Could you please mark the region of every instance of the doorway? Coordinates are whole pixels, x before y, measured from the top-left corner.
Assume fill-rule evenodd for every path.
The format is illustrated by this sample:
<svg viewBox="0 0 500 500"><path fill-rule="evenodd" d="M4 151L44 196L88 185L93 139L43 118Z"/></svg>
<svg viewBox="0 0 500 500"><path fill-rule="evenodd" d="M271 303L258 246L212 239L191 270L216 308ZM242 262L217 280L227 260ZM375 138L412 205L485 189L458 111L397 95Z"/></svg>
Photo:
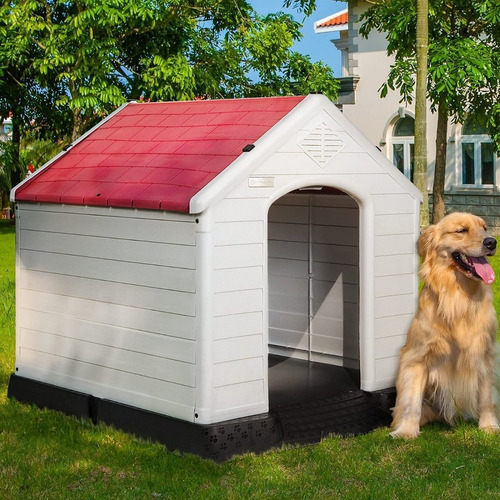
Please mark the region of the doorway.
<svg viewBox="0 0 500 500"><path fill-rule="evenodd" d="M270 207L268 217L269 344L269 387L270 407L334 396L352 389L359 389L359 207L356 201L344 192L328 187L313 187L291 192L280 198Z"/></svg>

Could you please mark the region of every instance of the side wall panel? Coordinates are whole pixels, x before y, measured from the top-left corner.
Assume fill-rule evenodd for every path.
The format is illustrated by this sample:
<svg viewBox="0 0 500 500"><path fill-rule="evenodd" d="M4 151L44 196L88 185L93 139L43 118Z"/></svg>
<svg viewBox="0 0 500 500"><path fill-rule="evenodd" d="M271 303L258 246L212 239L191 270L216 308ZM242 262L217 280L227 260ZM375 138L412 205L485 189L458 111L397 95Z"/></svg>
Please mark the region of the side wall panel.
<svg viewBox="0 0 500 500"><path fill-rule="evenodd" d="M388 387L394 384L399 364L399 352L406 342L407 331L416 310L418 283L418 257L416 251L416 221L414 216L415 202L407 193L390 197L374 196L375 222L375 331L376 375L379 388Z"/></svg>
<svg viewBox="0 0 500 500"><path fill-rule="evenodd" d="M196 225L191 216L158 212L21 203L18 212L19 232L17 242L18 262L17 299L18 310L16 374L191 421L193 417L195 400Z"/></svg>
<svg viewBox="0 0 500 500"><path fill-rule="evenodd" d="M264 344L264 300L263 296L266 278L264 274L263 255L264 224L260 217L262 210L262 200L226 200L214 211L213 262L206 262L213 270L213 321L212 368L212 421L218 421L266 412L268 399L266 383L267 359L267 348Z"/></svg>

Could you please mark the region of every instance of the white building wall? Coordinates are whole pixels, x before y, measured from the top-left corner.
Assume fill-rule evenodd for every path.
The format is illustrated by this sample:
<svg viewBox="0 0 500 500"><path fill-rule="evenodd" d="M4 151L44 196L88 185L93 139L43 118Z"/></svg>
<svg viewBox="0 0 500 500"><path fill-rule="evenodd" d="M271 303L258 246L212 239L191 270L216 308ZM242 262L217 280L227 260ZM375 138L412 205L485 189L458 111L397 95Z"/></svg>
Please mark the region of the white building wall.
<svg viewBox="0 0 500 500"><path fill-rule="evenodd" d="M349 2L349 75L360 77L355 93L355 104L351 105L347 104L343 105L343 112L375 146L379 147L386 157L390 158L389 144L387 140L392 131L392 126L402 113L406 113L414 117L414 103L408 105L402 102L399 92L390 90L385 98L380 98L380 87L386 82L390 67L394 60L393 56L388 56L386 52L387 44L384 33L372 31L368 39L363 38L358 31L360 25L359 16L369 8L369 2ZM428 161L431 179L433 175L435 156L435 140L437 124L437 114L433 114L428 106L427 115L427 141Z"/></svg>
<svg viewBox="0 0 500 500"><path fill-rule="evenodd" d="M186 215L147 211L19 203L17 213L17 343L16 374L25 377L192 421L195 395L196 236L194 218Z"/></svg>

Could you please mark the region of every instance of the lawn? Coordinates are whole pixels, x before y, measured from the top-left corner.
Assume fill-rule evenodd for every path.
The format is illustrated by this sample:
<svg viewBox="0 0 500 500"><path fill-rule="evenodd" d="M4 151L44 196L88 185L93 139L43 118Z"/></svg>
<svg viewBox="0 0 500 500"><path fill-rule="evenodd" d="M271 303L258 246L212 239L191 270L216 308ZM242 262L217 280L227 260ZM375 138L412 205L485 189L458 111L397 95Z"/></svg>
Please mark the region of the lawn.
<svg viewBox="0 0 500 500"><path fill-rule="evenodd" d="M9 400L6 395L8 377L14 369L15 289L14 226L0 221L0 499L244 499L402 499L500 499L500 435L488 436L479 431L473 422L462 423L454 429L439 425L426 426L418 439L411 441L396 441L388 437L388 428L382 428L370 434L353 438L331 437L316 445L299 447L286 447L259 455L249 454L218 464L190 455L169 452L163 446L142 441L124 433L102 425L98 426L48 410L41 410ZM500 256L491 260L499 277L496 283L497 311L500 307Z"/></svg>

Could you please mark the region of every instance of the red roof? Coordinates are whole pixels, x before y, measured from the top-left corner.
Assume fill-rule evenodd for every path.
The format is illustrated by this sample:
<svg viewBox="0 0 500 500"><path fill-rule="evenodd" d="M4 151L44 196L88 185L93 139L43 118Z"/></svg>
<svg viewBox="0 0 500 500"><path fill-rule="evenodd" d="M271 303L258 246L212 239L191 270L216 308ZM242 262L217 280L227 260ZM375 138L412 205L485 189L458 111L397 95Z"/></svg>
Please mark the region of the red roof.
<svg viewBox="0 0 500 500"><path fill-rule="evenodd" d="M332 15L322 20L317 22L315 26L317 28L323 28L343 25L348 23L348 14L347 10L337 13Z"/></svg>
<svg viewBox="0 0 500 500"><path fill-rule="evenodd" d="M190 199L243 153L244 146L254 143L302 100L304 96L155 103L130 103L113 115L60 157L19 187L15 193L15 201L25 201L118 207L128 207L188 212Z"/></svg>

